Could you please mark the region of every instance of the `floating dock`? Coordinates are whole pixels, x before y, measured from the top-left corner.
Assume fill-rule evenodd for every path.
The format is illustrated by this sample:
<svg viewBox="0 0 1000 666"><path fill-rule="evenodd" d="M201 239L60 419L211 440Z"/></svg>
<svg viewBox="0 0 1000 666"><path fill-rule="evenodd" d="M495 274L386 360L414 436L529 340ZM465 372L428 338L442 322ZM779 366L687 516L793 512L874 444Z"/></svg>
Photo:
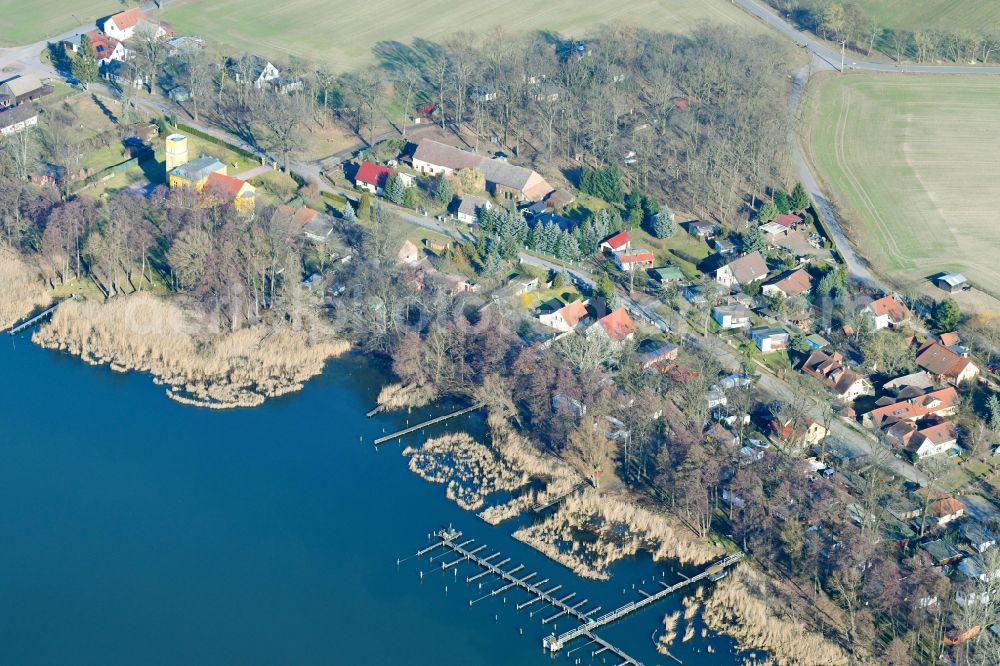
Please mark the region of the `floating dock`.
<svg viewBox="0 0 1000 666"><path fill-rule="evenodd" d="M573 639L584 637L599 646L592 654L611 653L621 660L618 666L643 666L643 664L620 648L595 634L595 630L652 604L683 588L705 579L716 580L730 567L742 559L743 553L732 554L708 567L698 574L673 585L661 584L664 588L654 594L643 593L645 598L630 602L608 613L595 617L601 606L585 611L588 600L574 601L575 593L556 596L563 586L557 585L545 589L550 580L535 581L536 573L519 576L523 564L505 570L510 560L497 552L484 557L479 554L488 548L484 545L473 547L474 539L461 540L462 532L450 528L433 533L439 541L418 551L416 556L423 556L439 548L444 551L434 555L431 560L447 555L458 557L450 562L442 562L441 569L446 571L466 561L475 564L481 571L466 578L467 584L492 574L505 583L479 598L469 600L470 606L479 601L494 597L512 588L520 588L529 594L529 599L516 605L517 612L541 601L542 609L551 606L554 612L542 619L542 624L547 624L565 615L571 616L580 622L579 626L557 636L553 634L543 638L543 648L552 653L558 652Z"/></svg>

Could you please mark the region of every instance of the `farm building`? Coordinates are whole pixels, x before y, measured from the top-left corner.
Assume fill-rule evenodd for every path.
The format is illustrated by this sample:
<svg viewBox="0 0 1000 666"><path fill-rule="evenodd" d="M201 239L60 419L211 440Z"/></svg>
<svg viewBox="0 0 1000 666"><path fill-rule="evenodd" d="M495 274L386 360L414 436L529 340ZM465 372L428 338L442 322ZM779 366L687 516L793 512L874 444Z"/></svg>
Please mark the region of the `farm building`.
<svg viewBox="0 0 1000 666"><path fill-rule="evenodd" d="M34 107L29 103L5 110L0 111L0 136L6 136L11 135L37 125L38 118L38 114Z"/></svg>
<svg viewBox="0 0 1000 666"><path fill-rule="evenodd" d="M935 281L937 286L943 290L952 293L957 292L971 288L966 277L958 272L937 277Z"/></svg>
<svg viewBox="0 0 1000 666"><path fill-rule="evenodd" d="M487 191L495 196L520 201L536 201L544 199L553 189L539 174L532 170L510 164L503 160L486 158L477 154L429 139L425 139L420 142L412 156L412 167L422 173L430 175L444 174L450 176L464 169L475 169L481 172L485 178Z"/></svg>
<svg viewBox="0 0 1000 666"><path fill-rule="evenodd" d="M43 85L36 77L19 75L0 83L0 109L12 107L35 100L52 92L52 87Z"/></svg>

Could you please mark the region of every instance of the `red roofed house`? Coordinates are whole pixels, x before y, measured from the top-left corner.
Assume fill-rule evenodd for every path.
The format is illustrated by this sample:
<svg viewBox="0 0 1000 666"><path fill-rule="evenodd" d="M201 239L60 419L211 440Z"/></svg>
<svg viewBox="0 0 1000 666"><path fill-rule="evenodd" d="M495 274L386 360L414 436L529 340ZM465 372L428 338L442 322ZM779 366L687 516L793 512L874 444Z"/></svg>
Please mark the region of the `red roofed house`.
<svg viewBox="0 0 1000 666"><path fill-rule="evenodd" d="M950 386L945 388L872 410L863 416L863 422L867 425L882 428L901 421L915 421L930 415L943 416L954 414L957 410L958 394L955 388Z"/></svg>
<svg viewBox="0 0 1000 666"><path fill-rule="evenodd" d="M979 373L979 368L971 360L932 340L928 340L919 348L916 359L918 366L936 376L941 377L954 384L958 384L975 378Z"/></svg>
<svg viewBox="0 0 1000 666"><path fill-rule="evenodd" d="M937 525L942 526L959 518L964 515L965 507L961 502L951 497L946 497L930 504L927 510L933 517L937 519Z"/></svg>
<svg viewBox="0 0 1000 666"><path fill-rule="evenodd" d="M107 65L114 60L124 62L128 56L128 50L121 42L95 29L85 34L91 44L92 54L101 66ZM82 43L83 35L78 35L63 42L64 47L73 53L78 53Z"/></svg>
<svg viewBox="0 0 1000 666"><path fill-rule="evenodd" d="M800 216L790 213L785 213L777 216L773 221L775 223L790 229L802 221Z"/></svg>
<svg viewBox="0 0 1000 666"><path fill-rule="evenodd" d="M232 203L239 213L248 213L254 210L255 204L255 188L244 180L213 171L208 177L202 189L202 195L216 199L219 203Z"/></svg>
<svg viewBox="0 0 1000 666"><path fill-rule="evenodd" d="M141 8L136 7L113 15L105 20L102 28L105 34L119 41L124 41L130 39L135 33L137 25L142 21L147 21L146 17Z"/></svg>
<svg viewBox="0 0 1000 666"><path fill-rule="evenodd" d="M767 296L774 297L780 296L785 299L790 299L812 290L812 279L808 272L803 269L797 269L797 270L786 273L764 284L762 288L762 293Z"/></svg>
<svg viewBox="0 0 1000 666"><path fill-rule="evenodd" d="M636 330L633 322L624 308L620 308L601 318L595 323L588 328L586 333L588 336L601 335L616 343L621 343L634 337Z"/></svg>
<svg viewBox="0 0 1000 666"><path fill-rule="evenodd" d="M829 354L816 349L809 357L802 366L802 371L820 380L840 399L847 402L853 401L862 395L874 395L874 388L869 380L856 373L843 364L843 357L838 351Z"/></svg>
<svg viewBox="0 0 1000 666"><path fill-rule="evenodd" d="M391 176L396 174L395 170L366 161L363 161L355 175L355 185L360 188L365 189L374 194L382 194L385 186L388 180Z"/></svg>
<svg viewBox="0 0 1000 666"><path fill-rule="evenodd" d="M756 251L737 259L716 270L715 275L716 281L731 289L737 289L749 284L765 280L767 276L767 267L764 259L760 252Z"/></svg>
<svg viewBox="0 0 1000 666"><path fill-rule="evenodd" d="M631 271L637 268L642 269L647 269L652 268L655 262L655 257L651 252L644 250L634 250L636 251L617 253L615 255L615 261L619 268L624 271Z"/></svg>
<svg viewBox="0 0 1000 666"><path fill-rule="evenodd" d="M550 327L562 332L568 332L572 331L581 323L589 318L589 314L586 301L574 301L551 313L539 315L539 320L542 324Z"/></svg>
<svg viewBox="0 0 1000 666"><path fill-rule="evenodd" d="M629 231L625 230L609 237L601 242L599 248L603 250L615 253L626 251L630 249L631 245L631 236Z"/></svg>
<svg viewBox="0 0 1000 666"><path fill-rule="evenodd" d="M910 421L899 421L885 430L886 439L911 453L918 459L922 459L940 454L957 448L957 429L952 422L935 418L920 425Z"/></svg>
<svg viewBox="0 0 1000 666"><path fill-rule="evenodd" d="M874 301L866 306L865 310L873 315L876 330L882 329L891 326L897 326L902 324L910 318L911 314L907 307L895 296L889 295Z"/></svg>

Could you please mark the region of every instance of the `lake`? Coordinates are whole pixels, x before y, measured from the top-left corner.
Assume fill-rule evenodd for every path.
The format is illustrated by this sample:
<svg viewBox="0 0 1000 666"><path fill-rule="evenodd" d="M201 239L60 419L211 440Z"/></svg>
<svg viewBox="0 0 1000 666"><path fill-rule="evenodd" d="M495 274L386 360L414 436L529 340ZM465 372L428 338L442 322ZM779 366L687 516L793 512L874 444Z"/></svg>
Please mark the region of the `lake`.
<svg viewBox="0 0 1000 666"><path fill-rule="evenodd" d="M193 408L169 400L147 375L89 366L66 354L37 348L25 334L0 342L0 664L296 664L521 665L618 663L606 653L593 658L581 639L555 658L542 652L541 638L553 629L540 621L556 612L515 611L526 594L512 591L470 606L469 601L501 585L488 577L467 585L473 565L461 565L457 576L424 559L396 563L428 543L428 533L449 524L532 571L606 611L678 578L670 566L641 557L616 564L609 582L584 581L511 537L515 524L491 527L445 498L443 486L427 483L409 471L398 442L374 449L370 440L421 415L393 414L366 419L384 377L356 356L335 361L303 390L250 410L222 411ZM662 628L662 615L681 607L676 595L598 632L646 664L676 664L653 650L652 634ZM702 636L699 622L696 638L671 649L687 665L738 663L731 639ZM482 428L475 415L440 428ZM576 624L565 616L554 623L559 632Z"/></svg>

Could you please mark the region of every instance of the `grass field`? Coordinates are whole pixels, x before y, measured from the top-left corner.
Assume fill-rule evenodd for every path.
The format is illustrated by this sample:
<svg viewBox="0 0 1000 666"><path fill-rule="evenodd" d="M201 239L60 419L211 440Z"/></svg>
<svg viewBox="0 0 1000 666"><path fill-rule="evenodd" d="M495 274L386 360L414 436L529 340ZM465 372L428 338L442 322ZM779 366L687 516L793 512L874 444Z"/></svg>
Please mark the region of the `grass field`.
<svg viewBox="0 0 1000 666"><path fill-rule="evenodd" d="M0 0L0 46L13 46L31 43L60 34L84 24L95 24L97 19L123 9L122 3L117 0Z"/></svg>
<svg viewBox="0 0 1000 666"><path fill-rule="evenodd" d="M1000 292L1000 234L997 230L997 211L1000 198L1000 133L1000 87L989 77L889 77L881 75L857 74L817 80L804 115L810 156L844 215L860 250L879 268L899 282L911 282L941 272L961 271L977 286L995 296Z"/></svg>
<svg viewBox="0 0 1000 666"><path fill-rule="evenodd" d="M182 33L201 35L234 49L260 53L276 57L293 55L311 60L323 61L335 68L348 69L373 60L372 46L383 40L397 40L408 44L415 36L435 41L461 31L481 31L500 26L509 31L545 29L576 35L597 24L625 21L647 28L682 32L705 20L734 25L757 25L749 16L726 0L619 0L612 2L593 0L461 0L372 0L366 3L341 0L325 3L314 0L287 0L281 3L270 0L179 0L165 9L163 18Z"/></svg>
<svg viewBox="0 0 1000 666"><path fill-rule="evenodd" d="M855 0L856 4L865 10L868 15L879 20L881 25L895 29L918 30L936 29L981 31L985 28L1000 26L1000 3L995 0Z"/></svg>

